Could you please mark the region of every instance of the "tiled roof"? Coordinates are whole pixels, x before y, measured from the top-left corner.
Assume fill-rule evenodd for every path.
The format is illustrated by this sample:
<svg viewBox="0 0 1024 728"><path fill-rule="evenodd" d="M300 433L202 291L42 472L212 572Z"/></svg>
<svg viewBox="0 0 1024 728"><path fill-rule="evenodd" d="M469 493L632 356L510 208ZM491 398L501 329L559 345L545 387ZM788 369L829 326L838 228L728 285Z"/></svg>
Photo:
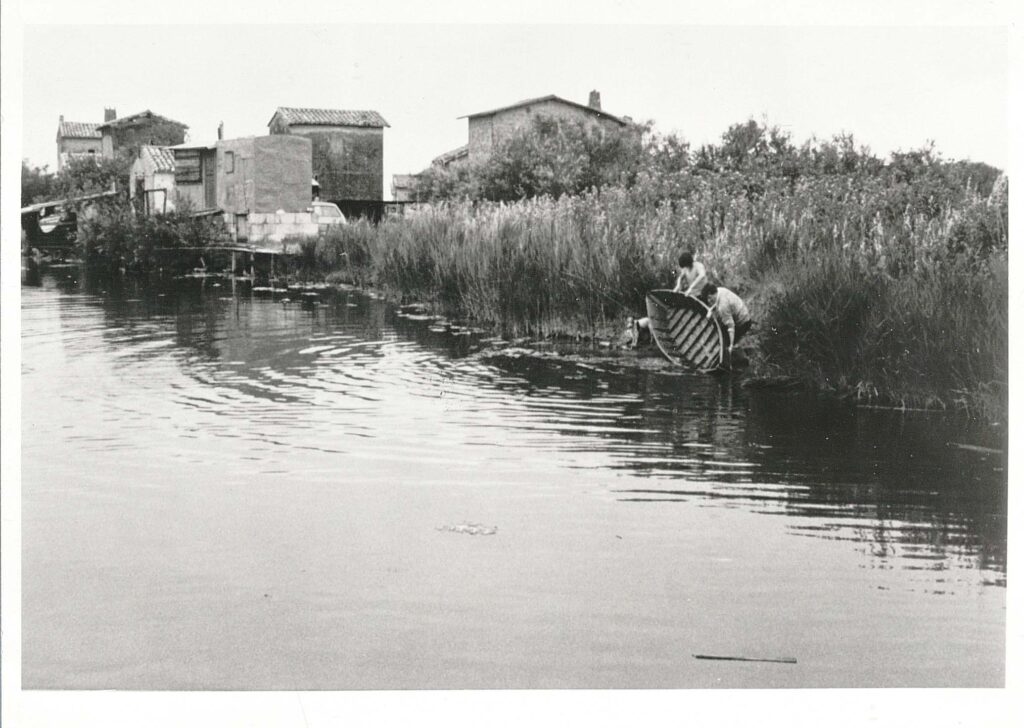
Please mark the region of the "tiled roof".
<svg viewBox="0 0 1024 728"><path fill-rule="evenodd" d="M159 172L173 172L175 169L175 159L173 153L170 148L150 145L141 147L141 154L150 160L154 167L154 171Z"/></svg>
<svg viewBox="0 0 1024 728"><path fill-rule="evenodd" d="M97 126L101 130L106 127L112 127L123 126L142 118L151 119L157 119L169 123L178 125L184 128L188 128L187 125L169 118L156 114L149 110L146 110L141 112L109 121Z"/></svg>
<svg viewBox="0 0 1024 728"><path fill-rule="evenodd" d="M570 101L554 95L549 95L525 100L506 106L490 110L467 115L460 117L470 119L483 116L489 116L500 112L544 102L553 101L571 106L582 110L600 117L605 117L625 126L628 122L619 117L601 110L582 104Z"/></svg>
<svg viewBox="0 0 1024 728"><path fill-rule="evenodd" d="M99 123L59 121L58 135L65 138L101 138L102 135L98 129Z"/></svg>
<svg viewBox="0 0 1024 728"><path fill-rule="evenodd" d="M464 145L442 154L432 160L432 164L446 165L460 158L468 155L469 148L468 145Z"/></svg>
<svg viewBox="0 0 1024 728"><path fill-rule="evenodd" d="M390 127L385 119L376 111L365 110L361 111L286 107L278 107L275 116L279 114L287 124L329 125L365 127Z"/></svg>

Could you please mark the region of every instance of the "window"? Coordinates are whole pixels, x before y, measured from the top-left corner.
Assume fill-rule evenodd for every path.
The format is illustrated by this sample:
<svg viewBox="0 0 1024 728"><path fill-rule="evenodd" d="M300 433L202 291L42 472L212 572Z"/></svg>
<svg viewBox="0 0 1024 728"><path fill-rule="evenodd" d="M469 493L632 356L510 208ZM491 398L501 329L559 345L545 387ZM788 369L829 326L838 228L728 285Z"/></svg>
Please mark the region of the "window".
<svg viewBox="0 0 1024 728"><path fill-rule="evenodd" d="M225 173L230 174L234 172L234 151L226 151L224 161Z"/></svg>

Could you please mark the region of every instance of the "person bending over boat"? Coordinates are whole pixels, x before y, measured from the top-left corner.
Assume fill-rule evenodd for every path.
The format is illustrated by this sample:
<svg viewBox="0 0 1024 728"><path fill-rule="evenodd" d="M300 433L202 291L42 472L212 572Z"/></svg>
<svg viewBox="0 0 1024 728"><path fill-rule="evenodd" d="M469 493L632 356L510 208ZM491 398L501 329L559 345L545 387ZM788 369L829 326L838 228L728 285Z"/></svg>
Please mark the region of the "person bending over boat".
<svg viewBox="0 0 1024 728"><path fill-rule="evenodd" d="M684 251L678 259L679 272L673 292L683 292L687 296L701 297L707 280L706 270L704 264L694 260L692 251Z"/></svg>
<svg viewBox="0 0 1024 728"><path fill-rule="evenodd" d="M728 346L727 350L731 356L734 347L754 323L747 307L741 298L729 289L711 284L706 284L703 292L709 306L708 318L715 316L719 322L727 331Z"/></svg>

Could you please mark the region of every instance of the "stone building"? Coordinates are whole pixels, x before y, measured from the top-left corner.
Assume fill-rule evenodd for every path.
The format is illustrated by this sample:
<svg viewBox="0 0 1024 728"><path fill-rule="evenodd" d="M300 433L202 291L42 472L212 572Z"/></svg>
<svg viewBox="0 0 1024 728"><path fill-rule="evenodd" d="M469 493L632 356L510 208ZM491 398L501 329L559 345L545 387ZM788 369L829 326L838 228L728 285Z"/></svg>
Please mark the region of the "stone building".
<svg viewBox="0 0 1024 728"><path fill-rule="evenodd" d="M279 107L267 124L272 135L292 134L308 137L312 143L311 156L313 177L318 181L321 199L335 203L349 217L361 215L379 219L383 198L383 128L390 126L378 112L284 107Z"/></svg>
<svg viewBox="0 0 1024 728"><path fill-rule="evenodd" d="M474 164L487 160L495 147L521 129L532 123L534 118L542 116L572 122L581 121L595 124L610 129L619 129L627 127L632 123L630 117L618 117L602 110L599 91L591 91L587 105L566 100L554 95L549 95L522 101L506 106L461 117L468 119L468 161Z"/></svg>
<svg viewBox="0 0 1024 728"><path fill-rule="evenodd" d="M162 146L170 146L182 144L185 140L185 133L189 126L146 110L129 116L107 120L97 128L102 135L102 155L106 158L113 158L116 152L124 152L134 159L143 145ZM113 110L108 110L108 115L113 115Z"/></svg>

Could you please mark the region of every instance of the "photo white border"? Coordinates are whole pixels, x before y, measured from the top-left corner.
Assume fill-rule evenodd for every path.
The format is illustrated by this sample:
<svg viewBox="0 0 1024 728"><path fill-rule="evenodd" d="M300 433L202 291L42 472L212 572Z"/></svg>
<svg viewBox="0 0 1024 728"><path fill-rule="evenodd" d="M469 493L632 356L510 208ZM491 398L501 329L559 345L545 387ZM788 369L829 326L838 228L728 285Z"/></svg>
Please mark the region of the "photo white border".
<svg viewBox="0 0 1024 728"><path fill-rule="evenodd" d="M208 726L470 725L486 727L536 725L686 725L885 726L930 725L999 726L1020 724L1017 701L1023 686L1019 660L1024 639L1016 574L1008 576L1007 688L1000 690L734 690L245 692L21 691L20 609L20 278L20 258L12 241L18 237L18 178L21 155L22 31L25 24L168 23L237 24L240 6L263 23L309 23L311 18L283 0L254 0L241 6L221 0L178 0L153 9L128 0L3 0L0 28L0 130L2 172L0 220L0 309L2 317L0 440L2 590L2 725L7 726ZM461 0L437 0L431 3L395 0L386 4L344 2L315 10L317 22L678 24L682 25L1009 26L1011 37L1009 86L1010 130L1024 129L1021 111L1021 16L1014 2L954 0L819 0L684 2L597 0L566 2L527 0L488 5ZM1016 432L1011 428L1009 479L1009 564L1019 564L1019 517L1021 506ZM1022 291L1011 285L1010 372L1021 371L1022 358L1016 330ZM1011 183L1011 282L1018 281L1016 220L1020 220L1020 193ZM1024 151L1019 132L1010 132L1011 160L1007 170L1012 182ZM1011 375L1011 423L1020 422L1015 376Z"/></svg>

